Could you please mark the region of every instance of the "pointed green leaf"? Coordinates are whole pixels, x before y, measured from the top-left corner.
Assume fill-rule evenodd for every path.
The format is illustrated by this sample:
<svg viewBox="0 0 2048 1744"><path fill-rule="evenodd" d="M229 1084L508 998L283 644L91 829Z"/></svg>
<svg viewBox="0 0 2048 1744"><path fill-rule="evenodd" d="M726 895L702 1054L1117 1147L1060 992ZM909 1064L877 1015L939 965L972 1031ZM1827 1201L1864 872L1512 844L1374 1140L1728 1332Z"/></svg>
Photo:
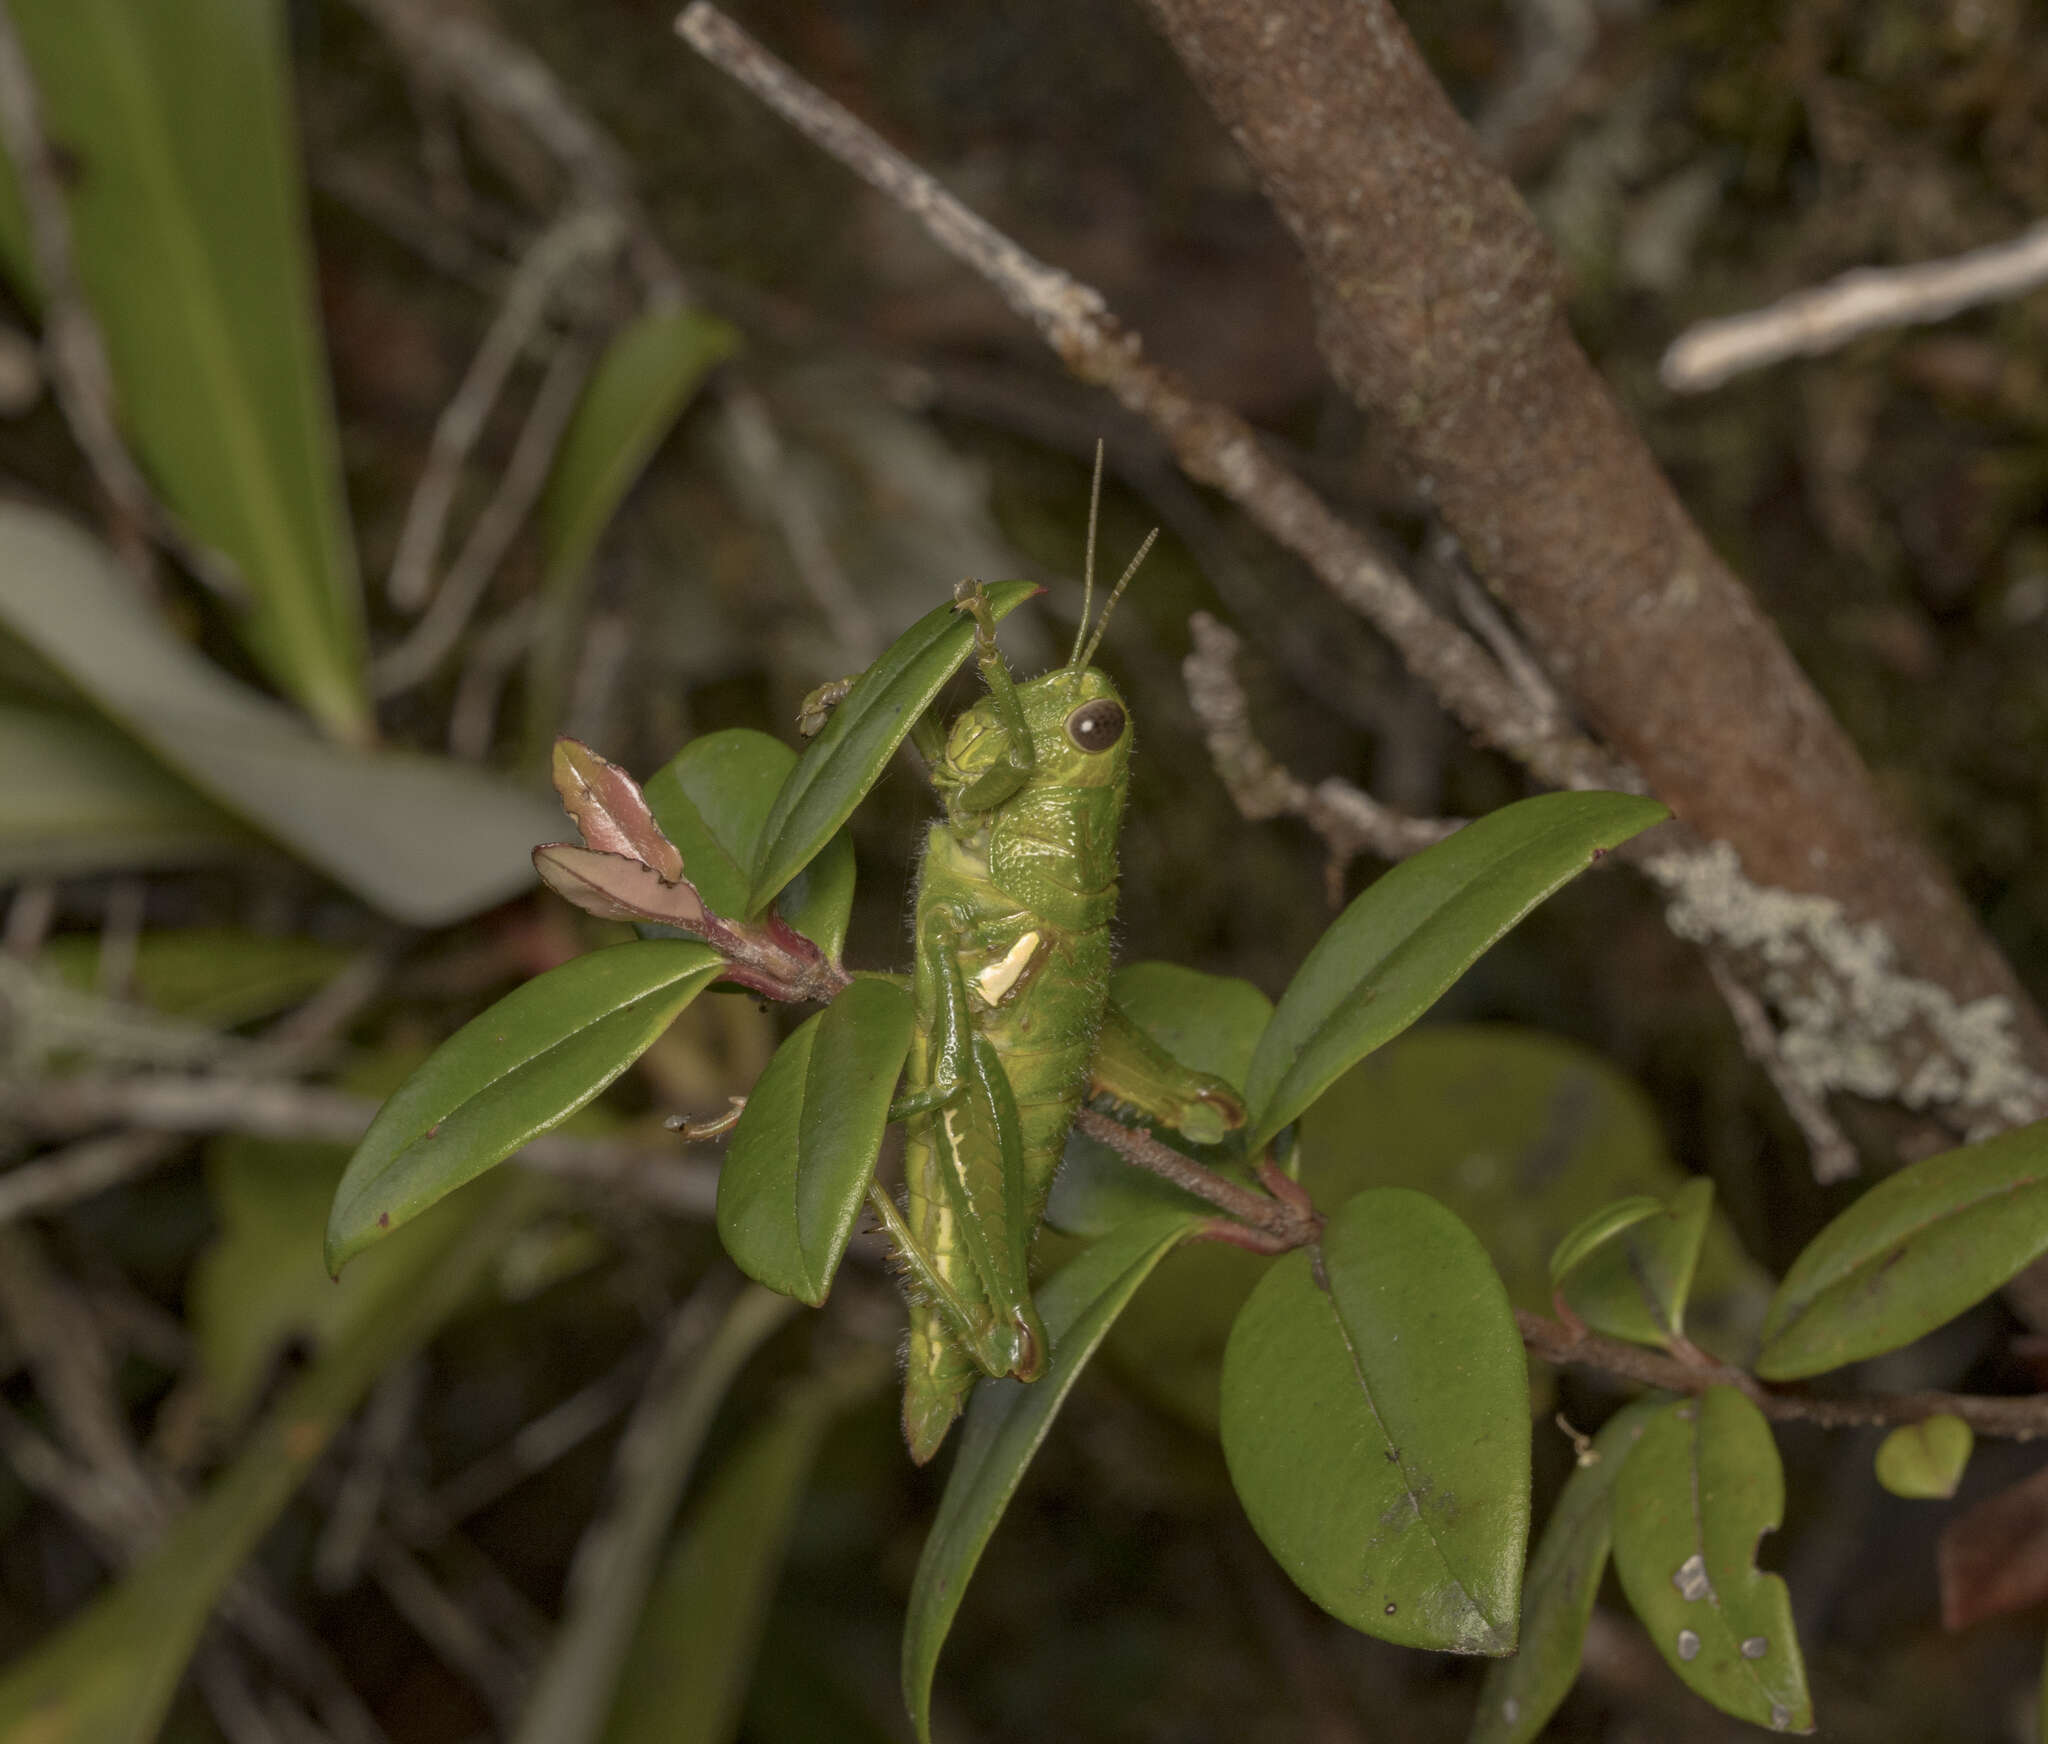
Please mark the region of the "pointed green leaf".
<svg viewBox="0 0 2048 1744"><path fill-rule="evenodd" d="M755 859L772 805L799 760L793 749L766 734L747 729L731 729L696 738L649 779L643 790L648 806L670 841L681 851L686 874L713 913L737 918L748 910L748 869ZM850 837L840 829L792 881L776 905L786 921L837 962L842 951L855 883L855 861Z"/></svg>
<svg viewBox="0 0 2048 1744"><path fill-rule="evenodd" d="M1658 1650L1685 1683L1724 1712L1778 1731L1811 1732L1814 1719L1787 1589L1782 1580L1755 1567L1758 1541L1782 1522L1782 1470L1769 1426L1753 1404L1732 1388L1716 1386L1699 1397L1665 1406L1645 1429L1623 1466L1613 1497L1613 1557L1622 1585Z"/></svg>
<svg viewBox="0 0 2048 1744"><path fill-rule="evenodd" d="M1653 1203L1649 1216L1631 1218L1604 1241L1584 1244L1575 1257L1560 1251L1568 1260L1556 1287L1570 1309L1595 1331L1635 1342L1671 1347L1684 1336L1685 1310L1713 1205L1713 1183L1698 1177L1679 1189L1666 1204Z"/></svg>
<svg viewBox="0 0 2048 1744"><path fill-rule="evenodd" d="M250 596L237 626L265 671L337 738L362 739L370 729L359 580L342 490L336 433L317 326L303 181L289 87L285 6L237 0L15 0L10 8L37 79L48 131L82 168L67 184L77 275L105 336L123 425L164 499L198 540L230 558Z"/></svg>
<svg viewBox="0 0 2048 1744"><path fill-rule="evenodd" d="M888 1110L913 1037L914 1013L910 992L890 981L863 976L785 1039L749 1096L720 1172L717 1202L718 1232L734 1262L760 1283L815 1306L824 1301L863 1206L887 1124Z"/></svg>
<svg viewBox="0 0 2048 1744"><path fill-rule="evenodd" d="M232 926L150 930L137 940L129 983L133 999L159 1012L209 1026L232 1027L281 1010L313 995L352 960L354 953L344 947L301 936L271 935ZM70 934L47 940L38 959L75 990L88 993L98 985L101 940L98 935Z"/></svg>
<svg viewBox="0 0 2048 1744"><path fill-rule="evenodd" d="M910 730L973 650L974 621L948 601L913 624L861 676L804 753L776 796L753 862L747 918L761 911L801 869L815 858L879 778ZM990 583L986 592L994 616L999 620L1040 590L1030 582Z"/></svg>
<svg viewBox="0 0 2048 1744"><path fill-rule="evenodd" d="M1655 1216L1664 1209L1662 1201L1647 1195L1632 1196L1595 1208L1559 1242L1551 1257L1549 1269L1553 1289L1589 1255L1633 1225Z"/></svg>
<svg viewBox="0 0 2048 1744"><path fill-rule="evenodd" d="M638 941L591 953L525 983L451 1036L384 1105L357 1148L335 1195L326 1233L326 1263L336 1274L350 1257L582 1108L650 1047L717 972L723 960L706 945L668 941Z"/></svg>
<svg viewBox="0 0 2048 1744"><path fill-rule="evenodd" d="M1595 1438L1592 1463L1579 1465L1565 1485L1540 1536L1525 1578L1522 1623L1517 1653L1489 1664L1468 1744L1526 1744L1537 1738L1578 1677L1588 1622L1608 1559L1611 1540L1611 1494L1624 1461L1659 1406L1641 1401L1618 1412Z"/></svg>
<svg viewBox="0 0 2048 1744"><path fill-rule="evenodd" d="M1319 1250L1294 1252L1273 1264L1238 1317L1223 1360L1221 1431L1231 1477L1257 1533L1290 1576L1317 1603L1353 1628L1404 1645L1496 1655L1513 1652L1530 1507L1530 1428L1526 1363L1505 1292L1473 1235L1434 1199L1404 1189L1373 1189L1353 1197L1328 1221Z"/></svg>
<svg viewBox="0 0 2048 1744"><path fill-rule="evenodd" d="M532 887L531 846L561 832L559 813L541 798L450 759L396 753L373 755L321 740L298 714L251 690L173 635L102 546L59 516L18 504L0 504L0 624L31 647L178 775L395 919L421 926L447 924Z"/></svg>
<svg viewBox="0 0 2048 1744"><path fill-rule="evenodd" d="M379 1268L374 1295L365 1294L349 1330L319 1356L247 1438L231 1464L116 1585L0 1676L0 1738L45 1744L148 1744L156 1738L187 1662L226 1585L253 1551L378 1375L425 1343L471 1296L510 1235L545 1196L545 1182L507 1176L480 1186L409 1232L402 1263Z"/></svg>
<svg viewBox="0 0 2048 1744"><path fill-rule="evenodd" d="M586 384L558 450L536 513L544 542L545 589L573 587L619 505L708 372L738 346L738 332L727 323L692 307L649 312L624 327L609 343Z"/></svg>
<svg viewBox="0 0 2048 1744"><path fill-rule="evenodd" d="M1246 1144L1255 1152L1298 1116L1348 1068L1418 1019L1476 959L1534 906L1600 855L1669 815L1656 801L1618 793L1576 792L1543 795L1499 809L1393 868L1351 902L1310 953L1284 994L1243 1085L1253 1113Z"/></svg>
<svg viewBox="0 0 2048 1744"><path fill-rule="evenodd" d="M1770 1306L1756 1373L1773 1381L1803 1377L1905 1346L1967 1310L2048 1250L2048 1122L2039 1122L1979 1144L1959 1148L1909 1166L1872 1189L1820 1232L1792 1264Z"/></svg>
<svg viewBox="0 0 2048 1744"><path fill-rule="evenodd" d="M534 742L542 746L557 728L563 688L573 661L593 552L624 499L713 366L737 348L737 330L701 310L686 308L653 310L630 323L611 340L585 386L557 454L536 514L543 543L542 632L533 639L528 664L525 717Z"/></svg>
<svg viewBox="0 0 2048 1744"><path fill-rule="evenodd" d="M81 713L0 703L0 763L9 773L0 791L0 878L73 877L107 871L146 870L212 862L243 855L259 844L244 827L107 724Z"/></svg>
<svg viewBox="0 0 2048 1744"><path fill-rule="evenodd" d="M1158 1213L1126 1224L1079 1254L1040 1288L1036 1302L1053 1350L1047 1371L1037 1382L983 1381L974 1389L956 1462L913 1578L902 1648L902 1677L906 1701L920 1744L930 1744L930 1692L938 1655L980 1555L1072 1387L1124 1305L1195 1220L1179 1213Z"/></svg>
<svg viewBox="0 0 2048 1744"><path fill-rule="evenodd" d="M1892 1430L1880 1445L1875 1456L1875 1472L1883 1488L1906 1499L1946 1499L1954 1496L1973 1450L1974 1434L1967 1421L1945 1412Z"/></svg>
<svg viewBox="0 0 2048 1744"><path fill-rule="evenodd" d="M800 1383L771 1418L726 1457L689 1513L650 1592L620 1677L603 1744L728 1744L737 1732L766 1617L820 1443L837 1414L884 1383L891 1370L877 1352L856 1355L843 1370Z"/></svg>

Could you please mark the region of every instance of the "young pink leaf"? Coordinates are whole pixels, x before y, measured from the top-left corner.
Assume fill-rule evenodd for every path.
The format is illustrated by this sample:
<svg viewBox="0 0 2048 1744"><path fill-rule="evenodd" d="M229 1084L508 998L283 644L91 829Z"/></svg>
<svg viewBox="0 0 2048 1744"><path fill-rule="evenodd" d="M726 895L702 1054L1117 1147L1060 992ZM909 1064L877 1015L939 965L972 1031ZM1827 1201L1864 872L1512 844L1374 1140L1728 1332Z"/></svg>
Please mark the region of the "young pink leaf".
<svg viewBox="0 0 2048 1744"><path fill-rule="evenodd" d="M659 827L637 783L625 771L573 738L557 739L552 764L554 782L565 809L589 849L642 862L669 885L683 880L684 867L681 854Z"/></svg>
<svg viewBox="0 0 2048 1744"><path fill-rule="evenodd" d="M707 911L694 886L679 875L673 880L663 878L654 867L623 854L559 843L540 846L533 850L533 864L542 881L571 904L604 919L659 922L702 934L706 930Z"/></svg>

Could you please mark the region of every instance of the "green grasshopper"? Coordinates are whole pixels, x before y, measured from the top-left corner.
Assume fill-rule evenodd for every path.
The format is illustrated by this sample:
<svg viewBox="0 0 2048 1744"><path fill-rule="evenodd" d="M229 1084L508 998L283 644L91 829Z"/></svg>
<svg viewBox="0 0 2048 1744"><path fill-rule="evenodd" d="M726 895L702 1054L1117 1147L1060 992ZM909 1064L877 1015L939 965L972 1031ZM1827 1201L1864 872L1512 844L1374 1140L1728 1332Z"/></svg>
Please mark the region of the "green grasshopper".
<svg viewBox="0 0 2048 1744"><path fill-rule="evenodd" d="M915 907L916 966L910 980L911 1040L900 1095L870 1115L907 1122L905 1205L868 1182L867 1199L891 1237L912 1296L903 1425L913 1457L922 1463L937 1449L978 1375L1037 1379L1050 1355L1028 1282L1028 1256L1081 1097L1094 1093L1200 1144L1217 1144L1245 1121L1242 1100L1223 1082L1182 1068L1117 1011L1108 995L1119 832L1133 738L1129 712L1110 679L1091 664L1117 600L1150 547L1149 538L1120 579L1090 632L1096 514L1091 506L1082 617L1069 663L1029 682L1014 682L995 644L996 613L981 582L960 583L953 604L974 621L973 650L987 693L947 728L929 711L908 728L945 810L928 834ZM700 892L633 779L586 747L563 740L556 752L556 782L584 840L537 849L534 863L551 887L593 914L678 927L721 951L726 980L779 999L830 1001L852 984L846 972L769 910L757 921L717 912ZM794 1283L726 1224L728 1185L744 1196L731 1154L720 1190L721 1227L740 1262L776 1286L822 1301L822 1283ZM777 1098L684 1131L695 1137L772 1128ZM804 702L799 730L820 732L856 681L823 685ZM776 1225L803 1214L779 1187L766 1190ZM785 1153L779 1138L764 1143L769 1163ZM869 1120L844 1106L840 1126Z"/></svg>
<svg viewBox="0 0 2048 1744"><path fill-rule="evenodd" d="M906 1441L919 1464L934 1454L978 1375L1037 1379L1049 1352L1030 1294L1027 1259L1081 1097L1091 1090L1207 1144L1244 1122L1242 1103L1222 1081L1182 1069L1116 1010L1108 995L1119 833L1133 736L1129 712L1109 677L1090 664L1117 599L1149 549L1149 538L1123 574L1090 636L1094 525L1091 508L1083 613L1070 663L1029 682L1014 682L996 646L993 619L979 583L962 583L955 604L976 619L975 659L988 693L943 733L929 716L912 731L946 815L929 830L914 910L916 1036L893 1117L909 1121L904 1209L876 1187L870 1197L912 1285L903 1417Z"/></svg>

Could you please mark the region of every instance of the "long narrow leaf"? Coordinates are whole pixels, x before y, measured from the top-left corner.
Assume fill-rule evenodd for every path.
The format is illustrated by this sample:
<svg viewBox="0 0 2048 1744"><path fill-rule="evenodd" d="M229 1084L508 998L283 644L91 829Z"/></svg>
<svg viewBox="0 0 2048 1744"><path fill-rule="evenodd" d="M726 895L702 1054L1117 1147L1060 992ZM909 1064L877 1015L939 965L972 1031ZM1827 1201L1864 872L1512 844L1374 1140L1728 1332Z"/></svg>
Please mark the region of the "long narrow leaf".
<svg viewBox="0 0 2048 1744"><path fill-rule="evenodd" d="M704 944L642 940L592 953L529 981L458 1031L386 1102L359 1145L335 1194L326 1237L327 1264L336 1273L349 1258L583 1107L651 1046L680 1012L714 979L723 959Z"/></svg>
<svg viewBox="0 0 2048 1744"><path fill-rule="evenodd" d="M827 844L879 777L915 723L972 651L975 627L972 619L949 602L917 621L866 670L804 753L778 795L763 831L752 873L748 915L758 914ZM1029 582L992 583L986 592L997 620L1040 591Z"/></svg>
<svg viewBox="0 0 2048 1744"><path fill-rule="evenodd" d="M1320 1096L1345 1070L1418 1019L1480 955L1537 904L1599 855L1669 815L1656 801L1618 793L1576 792L1538 796L1491 813L1389 871L1352 902L1313 949L1283 996L1253 1059L1244 1089L1254 1118L1246 1143L1255 1152Z"/></svg>
<svg viewBox="0 0 2048 1744"><path fill-rule="evenodd" d="M284 5L266 0L14 0L9 5L37 77L49 131L83 167L68 187L77 272L106 337L123 422L162 495L198 539L230 557L250 595L240 632L269 675L333 735L357 740L369 729L360 587L340 479L337 440L316 321L302 173L291 107Z"/></svg>

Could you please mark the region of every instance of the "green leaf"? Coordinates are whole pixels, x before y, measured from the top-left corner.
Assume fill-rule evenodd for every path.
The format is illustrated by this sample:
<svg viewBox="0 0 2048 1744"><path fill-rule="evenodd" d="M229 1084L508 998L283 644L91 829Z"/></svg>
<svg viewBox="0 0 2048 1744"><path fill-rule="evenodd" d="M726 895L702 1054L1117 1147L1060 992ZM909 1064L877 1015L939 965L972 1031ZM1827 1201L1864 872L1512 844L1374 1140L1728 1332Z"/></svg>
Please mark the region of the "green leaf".
<svg viewBox="0 0 2048 1744"><path fill-rule="evenodd" d="M800 1383L773 1416L724 1459L679 1532L646 1602L619 1681L603 1744L727 1744L735 1736L755 1666L767 1613L821 1440L839 1412L883 1383L890 1373L888 1362L868 1353L841 1371Z"/></svg>
<svg viewBox="0 0 2048 1744"><path fill-rule="evenodd" d="M1553 1289L1588 1256L1632 1226L1657 1215L1664 1209L1662 1201L1647 1195L1634 1195L1596 1208L1561 1240L1552 1255L1549 1268Z"/></svg>
<svg viewBox="0 0 2048 1744"><path fill-rule="evenodd" d="M1812 1730L1812 1708L1785 1582L1755 1567L1757 1542L1782 1522L1782 1470L1769 1426L1754 1406L1733 1388L1716 1386L1699 1397L1665 1406L1648 1425L1623 1466L1613 1497L1613 1557L1622 1585L1658 1650L1686 1685L1726 1713L1782 1732Z"/></svg>
<svg viewBox="0 0 2048 1744"><path fill-rule="evenodd" d="M717 1183L718 1232L734 1262L760 1283L815 1306L823 1303L859 1217L886 1128L891 1100L913 1038L914 1012L910 992L885 979L861 977L784 1041L755 1085L734 1134Z"/></svg>
<svg viewBox="0 0 2048 1744"><path fill-rule="evenodd" d="M672 1340L629 1425L630 1445L615 1465L614 1493L608 1506L609 1552L601 1565L580 1564L573 1570L561 1625L554 1633L510 1744L595 1744L615 1697L617 1678L657 1570L663 1536L716 1414L744 1366L795 1310L790 1301L751 1284L736 1294L709 1339L690 1339L687 1322L677 1322L682 1342Z"/></svg>
<svg viewBox="0 0 2048 1744"><path fill-rule="evenodd" d="M314 994L351 961L355 954L346 948L305 937L259 933L233 926L151 930L137 940L130 983L133 998L157 1011L212 1027L233 1027L282 1010ZM98 935L68 934L46 941L39 959L70 987L88 993L97 987L101 944Z"/></svg>
<svg viewBox="0 0 2048 1744"><path fill-rule="evenodd" d="M804 753L776 796L754 859L746 919L760 912L824 847L879 778L910 730L973 650L974 621L949 601L913 624L861 676ZM986 590L991 610L998 621L1040 590L1031 582L991 583Z"/></svg>
<svg viewBox="0 0 2048 1744"><path fill-rule="evenodd" d="M1531 1558L1524 1584L1523 1616L1517 1653L1489 1664L1468 1744L1526 1744L1537 1738L1578 1677L1588 1622L1608 1559L1611 1541L1611 1494L1626 1457L1660 1407L1640 1401L1615 1414L1595 1438L1592 1463L1579 1465L1559 1495Z"/></svg>
<svg viewBox="0 0 2048 1744"><path fill-rule="evenodd" d="M355 1151L333 1201L324 1245L328 1269L337 1274L348 1259L585 1105L649 1048L717 972L723 960L706 945L667 941L635 941L580 957L524 984L451 1036L384 1105Z"/></svg>
<svg viewBox="0 0 2048 1744"><path fill-rule="evenodd" d="M542 743L553 733L570 652L581 643L577 632L593 552L618 508L711 369L738 346L737 330L698 309L680 308L647 312L618 332L599 359L572 415L537 509L543 547L543 631L534 640L529 661L526 716L535 740Z"/></svg>
<svg viewBox="0 0 2048 1744"><path fill-rule="evenodd" d="M73 877L101 872L179 867L234 858L259 845L244 827L112 728L86 715L0 703L0 762L10 773L0 789L0 878Z"/></svg>
<svg viewBox="0 0 2048 1744"><path fill-rule="evenodd" d="M533 886L531 845L561 831L558 813L539 798L449 759L400 754L374 755L329 743L310 731L301 717L241 684L176 637L142 601L106 549L60 517L18 504L0 504L0 623L70 679L87 698L193 785L395 919L423 927L459 920Z"/></svg>
<svg viewBox="0 0 2048 1744"><path fill-rule="evenodd" d="M76 272L105 336L123 425L163 498L197 540L230 558L250 596L236 626L265 671L336 738L369 736L361 599L316 316L302 174L291 106L284 5L243 0L15 0L11 10L38 83L48 131L83 168L67 184Z"/></svg>
<svg viewBox="0 0 2048 1744"><path fill-rule="evenodd" d="M1713 1206L1713 1183L1698 1177L1684 1185L1665 1205L1652 1202L1648 1216L1631 1216L1604 1240L1579 1242L1575 1254L1561 1246L1557 1289L1571 1310L1593 1330L1635 1342L1673 1347L1684 1337L1685 1309Z"/></svg>
<svg viewBox="0 0 2048 1744"><path fill-rule="evenodd" d="M696 738L649 779L642 792L660 827L682 854L685 872L712 913L735 918L747 913L748 879L772 805L799 760L791 748L766 734L747 729L731 729ZM841 829L783 891L777 910L836 963L842 953L855 882L855 860L850 837Z"/></svg>
<svg viewBox="0 0 2048 1744"><path fill-rule="evenodd" d="M1904 1346L1959 1315L2048 1251L2048 1122L2041 1122L1913 1164L1878 1185L1822 1230L1792 1264L1770 1306L1756 1373L1773 1381L1808 1376Z"/></svg>
<svg viewBox="0 0 2048 1744"><path fill-rule="evenodd" d="M1253 1115L1246 1146L1254 1154L1307 1108L1348 1068L1418 1019L1476 959L1534 906L1606 851L1669 815L1656 801L1617 793L1577 792L1540 795L1493 812L1393 868L1351 902L1310 953L1285 993L1243 1083Z"/></svg>
<svg viewBox="0 0 2048 1744"><path fill-rule="evenodd" d="M348 1334L327 1348L253 1431L229 1466L122 1580L0 1677L0 1737L44 1744L148 1744L156 1738L187 1661L222 1593L379 1374L426 1342L472 1295L507 1238L546 1194L545 1182L509 1175L484 1184L422 1222L401 1263L380 1270L374 1295L365 1293Z"/></svg>
<svg viewBox="0 0 2048 1744"><path fill-rule="evenodd" d="M1635 1193L1659 1203L1689 1179L1667 1156L1656 1111L1636 1085L1589 1049L1550 1035L1503 1025L1428 1025L1412 1029L1356 1066L1303 1115L1299 1128L1299 1177L1320 1206L1335 1206L1369 1186L1406 1186L1438 1198L1480 1238L1516 1307L1550 1312L1549 1255L1576 1223L1618 1196ZM1125 1379L1185 1422L1214 1434L1222 1354L1235 1316L1266 1268L1266 1262L1218 1243L1191 1243L1173 1253L1118 1323L1107 1348ZM1732 1361L1750 1357L1773 1280L1744 1255L1725 1216L1716 1211L1709 1221L1686 1322L1693 1342ZM1053 1203L1092 1212L1098 1200L1064 1198L1082 1154L1072 1146ZM1109 1158L1102 1185L1138 1179L1119 1194L1149 1191L1151 1180Z"/></svg>
<svg viewBox="0 0 2048 1744"><path fill-rule="evenodd" d="M1880 1445L1875 1456L1875 1471L1881 1485L1892 1493L1906 1499L1946 1499L1954 1496L1973 1449L1974 1435L1967 1421L1945 1412L1892 1430Z"/></svg>
<svg viewBox="0 0 2048 1744"><path fill-rule="evenodd" d="M1041 1287L1035 1299L1053 1351L1046 1373L1034 1383L983 1380L969 1404L959 1452L913 1579L902 1646L902 1675L905 1699L921 1744L930 1744L930 1692L938 1655L981 1554L1066 1397L1118 1314L1165 1254L1182 1238L1194 1220L1180 1214L1163 1212L1127 1224L1079 1254Z"/></svg>
<svg viewBox="0 0 2048 1744"><path fill-rule="evenodd" d="M1317 1251L1298 1251L1274 1263L1238 1317L1223 1360L1221 1433L1229 1473L1256 1531L1292 1579L1317 1603L1353 1628L1404 1645L1495 1655L1513 1652L1530 1507L1530 1427L1525 1360L1505 1292L1473 1235L1434 1199L1402 1189L1373 1189L1355 1196L1330 1218Z"/></svg>

